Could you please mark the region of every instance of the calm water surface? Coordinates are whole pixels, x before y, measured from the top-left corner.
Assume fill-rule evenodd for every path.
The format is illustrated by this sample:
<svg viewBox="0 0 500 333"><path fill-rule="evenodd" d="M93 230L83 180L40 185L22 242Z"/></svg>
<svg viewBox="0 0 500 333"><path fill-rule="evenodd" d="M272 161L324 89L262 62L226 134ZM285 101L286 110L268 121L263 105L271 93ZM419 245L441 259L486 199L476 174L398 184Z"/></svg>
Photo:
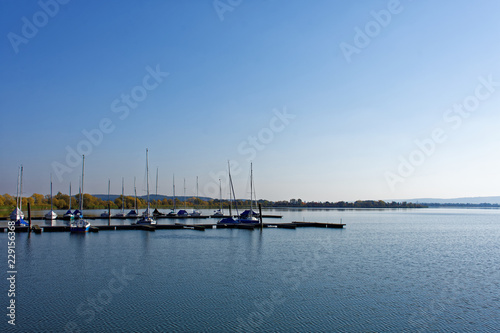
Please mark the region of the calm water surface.
<svg viewBox="0 0 500 333"><path fill-rule="evenodd" d="M123 231L105 231L84 235L74 235L67 233L17 234L16 243L17 274L16 289L16 328L12 329L4 316L0 330L27 332L87 332L110 331L143 332L220 332L231 331L254 332L358 332L499 331L500 325L500 210L419 209L413 210L274 210L268 213L284 215L283 222L302 221L342 222L347 224L345 229L300 228L295 230L270 228L259 231L221 229L202 232L193 230ZM2 304L7 305L7 284L3 278ZM4 257L0 266L6 277L7 252L4 244ZM8 234L0 234L1 243L6 244Z"/></svg>

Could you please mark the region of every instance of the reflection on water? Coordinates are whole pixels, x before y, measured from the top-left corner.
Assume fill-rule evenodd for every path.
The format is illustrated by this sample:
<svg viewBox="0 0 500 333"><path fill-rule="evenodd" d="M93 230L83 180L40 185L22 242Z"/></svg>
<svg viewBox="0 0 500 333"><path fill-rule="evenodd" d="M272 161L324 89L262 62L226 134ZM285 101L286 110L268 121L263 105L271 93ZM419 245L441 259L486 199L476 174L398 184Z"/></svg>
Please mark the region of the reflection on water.
<svg viewBox="0 0 500 333"><path fill-rule="evenodd" d="M341 219L347 224L345 229L301 228L294 230L271 228L262 230L222 229L193 230L121 231L102 231L85 235L65 233L17 234L18 284L18 331L50 331L79 330L83 332L108 331L169 332L274 331L411 331L491 331L500 327L500 315L497 292L500 279L499 267L500 212L496 210L403 209L399 210L344 210L272 210L283 215L282 222L300 221L337 222Z"/></svg>

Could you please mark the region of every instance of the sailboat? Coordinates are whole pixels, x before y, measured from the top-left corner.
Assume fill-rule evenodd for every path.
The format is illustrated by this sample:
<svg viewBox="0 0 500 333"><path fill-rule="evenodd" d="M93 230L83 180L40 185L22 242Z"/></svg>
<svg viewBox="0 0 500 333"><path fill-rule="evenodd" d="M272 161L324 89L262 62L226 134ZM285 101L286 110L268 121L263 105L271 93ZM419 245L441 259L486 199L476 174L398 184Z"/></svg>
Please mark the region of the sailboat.
<svg viewBox="0 0 500 333"><path fill-rule="evenodd" d="M57 218L57 214L53 211L53 203L52 186L52 173L51 175L50 190L51 208L50 212L49 212L43 217L47 220L54 220Z"/></svg>
<svg viewBox="0 0 500 333"><path fill-rule="evenodd" d="M173 175L173 207L171 211L166 216L173 217L177 216L177 213L175 212L176 204L175 187L175 175Z"/></svg>
<svg viewBox="0 0 500 333"><path fill-rule="evenodd" d="M184 177L184 210L179 210L179 212L177 214L178 217L186 217L190 214L186 211L186 182Z"/></svg>
<svg viewBox="0 0 500 333"><path fill-rule="evenodd" d="M24 214L22 211L22 183L23 167L22 165L18 171L17 190L16 203L16 207L14 211L10 214L10 219L15 222L16 227L17 226L27 226L28 224L24 219Z"/></svg>
<svg viewBox="0 0 500 333"><path fill-rule="evenodd" d="M239 220L242 223L259 223L259 219L255 216L259 216L253 211L253 171L252 163L251 162L250 183L250 210L247 210L242 213Z"/></svg>
<svg viewBox="0 0 500 333"><path fill-rule="evenodd" d="M193 210L191 214L189 215L192 216L201 216L201 212L200 211L195 209L194 207ZM196 201L198 201L198 175L196 178Z"/></svg>
<svg viewBox="0 0 500 333"><path fill-rule="evenodd" d="M108 179L108 192L107 201L109 204L110 198L110 179ZM110 216L108 211L103 211L105 212L101 213L101 217L108 217Z"/></svg>
<svg viewBox="0 0 500 333"><path fill-rule="evenodd" d="M119 217L121 218L125 217L124 208L125 197L124 196L124 179L122 176L122 194L121 198L122 202L122 209L121 213L116 214L115 217Z"/></svg>
<svg viewBox="0 0 500 333"><path fill-rule="evenodd" d="M216 218L219 217L224 217L222 206L222 194L221 179L219 179L220 199L219 197L220 204L220 208L216 211L213 212L215 213L211 216Z"/></svg>
<svg viewBox="0 0 500 333"><path fill-rule="evenodd" d="M75 233L85 233L89 231L91 224L87 220L83 219L83 202L84 194L83 196L84 186L84 164L85 162L84 155L82 155L82 168L81 189L80 210L80 214L78 215L78 219L71 222L70 225L70 232Z"/></svg>
<svg viewBox="0 0 500 333"><path fill-rule="evenodd" d="M228 160L228 174L229 178L230 194L229 192L230 206L229 210L230 212L230 216L226 218L221 219L218 223L219 224L229 224L240 223L239 219L234 220L236 219L233 218L231 210L232 204L233 199L234 199L236 211L237 211L237 216L239 215L238 212L237 208L236 199L234 192L234 188L230 171L230 165Z"/></svg>
<svg viewBox="0 0 500 333"><path fill-rule="evenodd" d="M82 209L82 198L83 200L81 185L81 177L79 180L79 197L78 195L79 208ZM81 210L77 209L73 212L73 214L75 219L79 219L79 218L83 217L82 212Z"/></svg>
<svg viewBox="0 0 500 333"><path fill-rule="evenodd" d="M134 218L138 216L137 211L137 201L136 184L136 179L134 176L134 186L135 204L134 209L130 210L127 214L126 216L132 218Z"/></svg>
<svg viewBox="0 0 500 333"><path fill-rule="evenodd" d="M152 225L156 224L156 222L150 215L150 211L149 190L149 176L148 155L148 149L146 149L146 164L147 184L147 209L144 213L142 218L135 223L138 224L143 224Z"/></svg>
<svg viewBox="0 0 500 333"><path fill-rule="evenodd" d="M67 212L63 215L63 219L66 220L73 220L75 217L71 210L71 197L72 199L71 192L71 183L70 181L69 190L69 207Z"/></svg>
<svg viewBox="0 0 500 333"><path fill-rule="evenodd" d="M158 205L157 203L155 209L153 212L153 216L156 217L162 217L166 215L167 214L162 213L159 211L158 210ZM155 194L156 202L158 203L158 169L157 167L156 178L156 190Z"/></svg>

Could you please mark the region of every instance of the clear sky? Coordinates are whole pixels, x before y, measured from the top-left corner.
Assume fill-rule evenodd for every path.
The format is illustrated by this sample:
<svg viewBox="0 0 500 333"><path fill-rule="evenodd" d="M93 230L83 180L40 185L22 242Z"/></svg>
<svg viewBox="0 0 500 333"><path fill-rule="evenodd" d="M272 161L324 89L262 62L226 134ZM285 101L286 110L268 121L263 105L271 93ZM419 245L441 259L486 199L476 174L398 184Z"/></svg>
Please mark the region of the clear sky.
<svg viewBox="0 0 500 333"><path fill-rule="evenodd" d="M138 194L145 194L145 149L149 148L151 190L155 191L156 168L159 172L159 193L172 194L172 174L176 174L176 194L183 194L183 178L186 178L187 195L195 195L196 179L199 175L199 195L218 197L218 180L222 175L224 183L228 160L232 160L236 197L248 197L251 160L258 199L326 201L430 197L450 197L500 195L500 112L500 19L500 3L492 0L473 1L373 1L227 0L182 1L166 0L134 1L23 1L5 0L0 3L0 54L0 91L1 131L0 193L15 194L18 166L24 165L24 193L48 193L51 172L54 180L54 191L67 193L70 181L75 193L81 172L80 153L86 153L85 193L106 193L109 178L112 192L119 195L123 176L127 195L133 193L133 177L137 177Z"/></svg>

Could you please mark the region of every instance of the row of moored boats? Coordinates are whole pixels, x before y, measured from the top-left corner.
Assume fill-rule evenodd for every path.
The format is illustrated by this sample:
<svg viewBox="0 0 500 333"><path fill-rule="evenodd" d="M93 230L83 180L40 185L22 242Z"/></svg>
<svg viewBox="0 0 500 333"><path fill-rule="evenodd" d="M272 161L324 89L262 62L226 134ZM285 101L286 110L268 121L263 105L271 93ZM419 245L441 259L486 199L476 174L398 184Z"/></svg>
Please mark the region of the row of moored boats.
<svg viewBox="0 0 500 333"><path fill-rule="evenodd" d="M228 161L228 167L230 191L230 198L229 217L225 217L221 206L212 216L222 218L217 224L255 223L259 223L258 215L253 210L253 172L251 164L250 188L251 186L251 203L250 210L246 210L241 214L238 213L229 164ZM123 203L122 204L122 212L113 216L119 218L140 218L135 224L142 225L155 225L156 221L153 217L196 217L201 215L201 211L195 210L190 214L185 210L180 210L176 213L175 208L167 214L162 213L157 210L150 212L149 188L149 174L148 149L146 149L147 198L147 209L140 216L135 208L125 215ZM81 207L72 212L70 208L63 216L63 220L69 221L70 229L71 232L88 232L91 226L90 222L83 218L83 194L84 176L85 156L82 156L82 172L79 202ZM17 190L16 207L10 215L10 219L15 222L15 226L28 226L28 224L24 219L24 215L22 211L22 180L23 166L19 168ZM54 220L58 217L57 213L53 210L52 193L52 177L51 179L50 189L51 205L51 210L43 216L47 220ZM236 215L232 215L233 201L236 209ZM100 217L109 217L109 212L104 212ZM69 204L71 208L71 183L70 186ZM122 198L123 196L123 179L122 181ZM108 184L108 196L109 194L109 182ZM220 183L220 194L222 194Z"/></svg>

